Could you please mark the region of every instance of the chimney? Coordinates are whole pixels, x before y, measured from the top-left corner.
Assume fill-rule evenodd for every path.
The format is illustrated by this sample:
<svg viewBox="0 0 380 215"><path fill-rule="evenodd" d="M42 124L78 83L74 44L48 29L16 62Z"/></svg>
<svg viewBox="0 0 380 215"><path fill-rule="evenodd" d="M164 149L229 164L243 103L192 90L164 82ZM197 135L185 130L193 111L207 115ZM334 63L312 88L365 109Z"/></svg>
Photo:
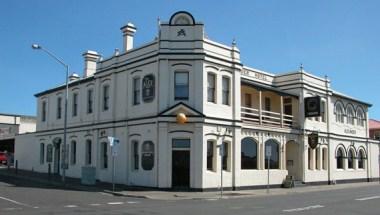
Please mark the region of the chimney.
<svg viewBox="0 0 380 215"><path fill-rule="evenodd" d="M85 77L85 78L93 75L96 71L96 64L100 56L97 52L89 50L82 54L82 55L84 58L84 72L83 77Z"/></svg>
<svg viewBox="0 0 380 215"><path fill-rule="evenodd" d="M135 33L137 29L136 28L132 23L128 23L128 24L120 28L120 29L123 33L123 52L127 52L129 50L133 48L133 43L134 33Z"/></svg>

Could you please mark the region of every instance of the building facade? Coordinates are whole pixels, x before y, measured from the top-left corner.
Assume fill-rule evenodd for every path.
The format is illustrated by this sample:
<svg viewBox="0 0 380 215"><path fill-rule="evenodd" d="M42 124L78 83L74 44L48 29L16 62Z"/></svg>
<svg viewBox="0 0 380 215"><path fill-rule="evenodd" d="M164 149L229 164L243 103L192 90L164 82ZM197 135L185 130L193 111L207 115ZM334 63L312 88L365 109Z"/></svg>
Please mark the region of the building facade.
<svg viewBox="0 0 380 215"><path fill-rule="evenodd" d="M17 115L13 114L8 114L0 113L0 152L2 152L6 151L12 153L14 153L15 136L19 134L34 132L36 131L36 118L32 116Z"/></svg>
<svg viewBox="0 0 380 215"><path fill-rule="evenodd" d="M378 140L380 140L380 121L372 119L370 119L369 122L369 132L370 138Z"/></svg>
<svg viewBox="0 0 380 215"><path fill-rule="evenodd" d="M215 189L221 186L232 189L266 186L268 165L270 170L270 185L280 186L287 175L306 183L327 183L345 181L367 181L379 178L379 143L368 139L368 108L372 105L334 91L328 79L314 76L301 68L297 71L278 75L245 66L240 60L240 52L235 43L229 46L212 41L205 37L203 24L196 21L190 13L181 11L172 15L169 21L160 23L157 37L151 42L133 49L133 39L136 28L130 23L121 28L124 42L123 50L106 59L100 59L100 55L93 51L84 52L84 74L82 78L71 80L69 88L67 157L68 167L66 174L72 177L81 177L81 166L96 166L96 178L101 181L111 181L111 149L106 137L113 136L120 140L115 160L116 170L116 182L126 185L165 188L179 187L203 190ZM32 135L19 136L16 146L20 168L46 172L49 164L53 166L54 173L60 174L63 160L63 111L64 85L36 94L38 106L37 132ZM305 117L305 98L318 97L320 102L320 114L316 117ZM310 147L308 139L312 133L318 135L316 148Z"/></svg>

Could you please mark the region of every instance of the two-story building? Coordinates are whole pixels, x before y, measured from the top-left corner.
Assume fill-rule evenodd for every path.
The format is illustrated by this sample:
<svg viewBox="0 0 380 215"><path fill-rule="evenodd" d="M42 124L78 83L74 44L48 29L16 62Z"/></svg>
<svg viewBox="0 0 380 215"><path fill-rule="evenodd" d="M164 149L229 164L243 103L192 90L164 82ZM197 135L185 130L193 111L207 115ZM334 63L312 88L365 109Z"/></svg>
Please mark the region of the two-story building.
<svg viewBox="0 0 380 215"><path fill-rule="evenodd" d="M372 105L334 91L326 77L320 78L306 72L301 68L297 71L283 74L272 74L245 66L240 60L240 52L234 42L229 46L212 41L204 36L204 25L196 21L190 13L181 11L172 15L169 21L160 23L157 36L153 41L139 47L133 48L133 38L137 28L129 23L121 28L124 44L123 50L106 59L101 59L98 53L91 51L84 52L84 74L82 78L70 80L69 87L67 141L66 145L67 175L73 177L81 177L81 166L92 166L96 168L96 178L101 181L111 181L111 150L107 136L117 137L120 141L115 160L116 170L116 182L127 185L166 188L182 187L202 190L215 189L221 186L232 189L240 189L265 186L268 178L267 173L269 168L271 186L280 186L288 175L305 183L326 183L349 181L367 181L379 178L379 143L368 139L368 108ZM63 148L64 99L65 91L64 85L35 94L38 105L37 133L18 137L16 158L20 168L46 172L49 164L53 166L53 172L62 174ZM305 99L310 97L318 98L316 117L305 117L305 109L313 104L305 105ZM316 133L317 139L312 145L309 140Z"/></svg>

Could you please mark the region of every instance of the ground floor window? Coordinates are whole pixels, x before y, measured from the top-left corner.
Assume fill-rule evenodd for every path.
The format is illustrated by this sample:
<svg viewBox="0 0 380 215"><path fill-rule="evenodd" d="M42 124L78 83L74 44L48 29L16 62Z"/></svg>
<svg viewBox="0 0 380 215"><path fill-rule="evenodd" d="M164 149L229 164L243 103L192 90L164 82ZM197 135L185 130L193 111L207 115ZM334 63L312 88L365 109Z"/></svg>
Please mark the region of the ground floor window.
<svg viewBox="0 0 380 215"><path fill-rule="evenodd" d="M336 165L337 169L344 169L344 152L342 148L338 148L336 155Z"/></svg>
<svg viewBox="0 0 380 215"><path fill-rule="evenodd" d="M322 166L323 170L327 170L327 164L328 166L327 159L328 154L327 152L327 148L323 148L322 151Z"/></svg>
<svg viewBox="0 0 380 215"><path fill-rule="evenodd" d="M270 155L269 158L269 168L272 169L279 169L279 145L276 140L271 139L265 142L265 168L268 169L268 156L266 155Z"/></svg>
<svg viewBox="0 0 380 215"><path fill-rule="evenodd" d="M76 163L76 141L72 141L70 147L71 151L70 152L70 161L71 165L75 165Z"/></svg>
<svg viewBox="0 0 380 215"><path fill-rule="evenodd" d="M91 165L92 161L92 141L90 140L86 140L86 147L85 162L86 165Z"/></svg>
<svg viewBox="0 0 380 215"><path fill-rule="evenodd" d="M40 143L40 164L44 164L45 152L45 144L44 143Z"/></svg>
<svg viewBox="0 0 380 215"><path fill-rule="evenodd" d="M132 155L132 166L134 170L138 170L139 168L139 153L138 148L139 142L135 140L133 141L132 142L132 151L131 149Z"/></svg>
<svg viewBox="0 0 380 215"><path fill-rule="evenodd" d="M102 142L101 145L101 167L105 169L108 168L108 146L107 142Z"/></svg>
<svg viewBox="0 0 380 215"><path fill-rule="evenodd" d="M241 142L241 169L257 169L257 145L256 141L252 138L246 137Z"/></svg>
<svg viewBox="0 0 380 215"><path fill-rule="evenodd" d="M215 142L211 140L210 140L208 141L207 142L207 170L214 171L214 154Z"/></svg>
<svg viewBox="0 0 380 215"><path fill-rule="evenodd" d="M357 160L358 158L358 168L360 169L364 169L364 163L365 155L364 150L359 150L358 156Z"/></svg>
<svg viewBox="0 0 380 215"><path fill-rule="evenodd" d="M348 158L347 156L348 160L348 169L353 169L354 167L354 152L351 148L348 152Z"/></svg>
<svg viewBox="0 0 380 215"><path fill-rule="evenodd" d="M222 169L228 171L229 169L229 156L230 152L229 145L231 145L227 142L223 142L222 145Z"/></svg>

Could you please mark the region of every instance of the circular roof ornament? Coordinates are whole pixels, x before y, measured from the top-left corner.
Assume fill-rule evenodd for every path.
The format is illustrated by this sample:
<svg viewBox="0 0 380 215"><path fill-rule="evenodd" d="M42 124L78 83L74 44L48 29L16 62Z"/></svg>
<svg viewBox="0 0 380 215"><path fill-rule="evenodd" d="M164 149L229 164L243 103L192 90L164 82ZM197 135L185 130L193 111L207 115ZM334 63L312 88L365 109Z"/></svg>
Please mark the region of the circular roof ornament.
<svg viewBox="0 0 380 215"><path fill-rule="evenodd" d="M176 122L179 124L184 124L186 123L188 119L186 115L183 113L178 113L176 117Z"/></svg>
<svg viewBox="0 0 380 215"><path fill-rule="evenodd" d="M195 21L194 18L189 12L185 11L181 11L174 13L171 17L169 23L171 25L195 25Z"/></svg>

